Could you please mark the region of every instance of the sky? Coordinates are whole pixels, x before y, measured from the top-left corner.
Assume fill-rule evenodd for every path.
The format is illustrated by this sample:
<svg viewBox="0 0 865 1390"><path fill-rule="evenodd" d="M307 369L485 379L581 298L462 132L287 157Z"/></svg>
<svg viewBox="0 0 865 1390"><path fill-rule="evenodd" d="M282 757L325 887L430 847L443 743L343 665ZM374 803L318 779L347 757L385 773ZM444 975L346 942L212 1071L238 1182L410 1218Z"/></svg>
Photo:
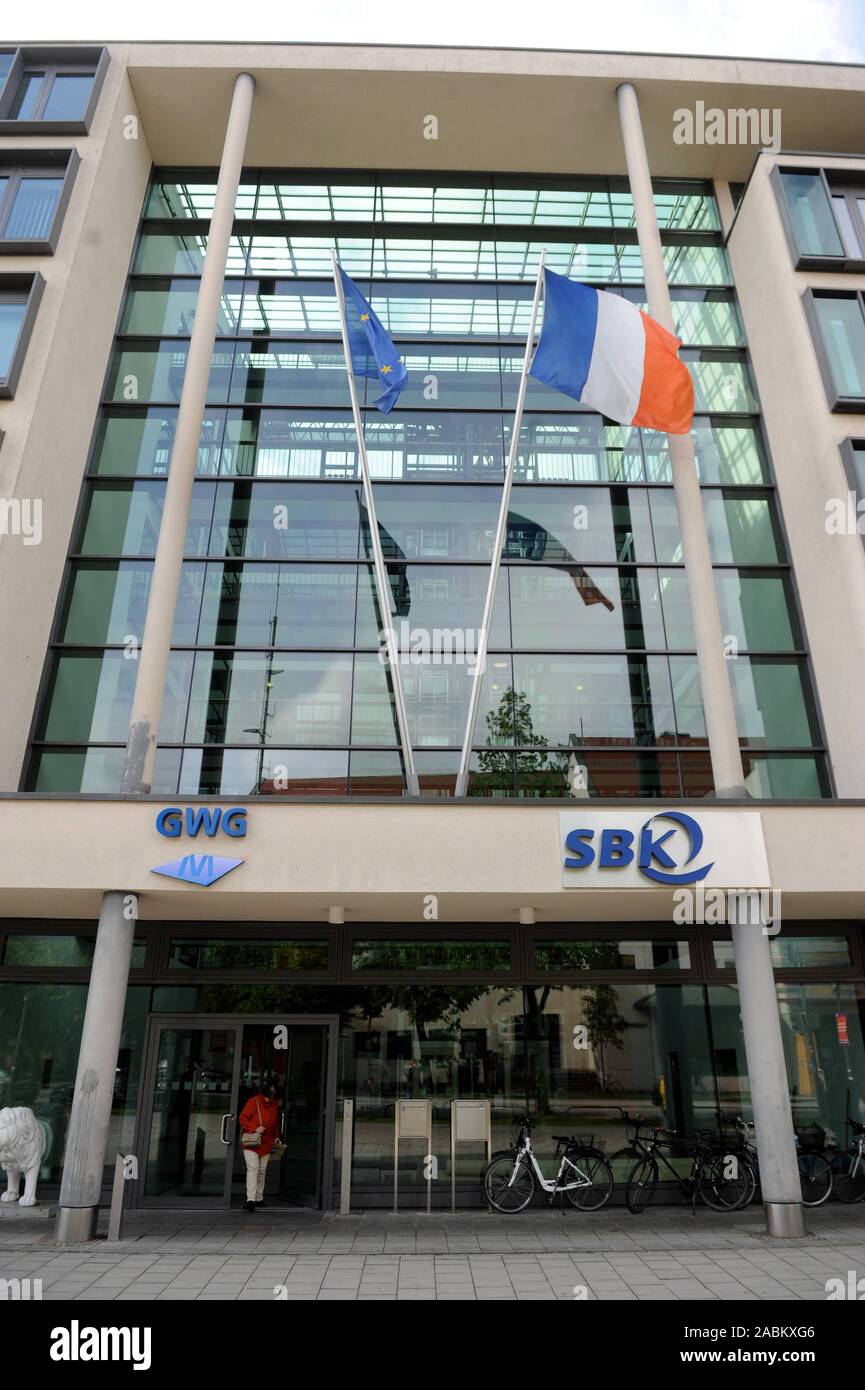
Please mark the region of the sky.
<svg viewBox="0 0 865 1390"><path fill-rule="evenodd" d="M219 41L363 43L610 50L865 62L865 0L544 0L543 6L515 0L380 0L256 0L254 5L237 4L237 0L210 0L195 5L178 0L148 0L144 5L121 5L112 0L44 0L36 7L7 5L2 30L2 43L55 40L206 40Z"/></svg>

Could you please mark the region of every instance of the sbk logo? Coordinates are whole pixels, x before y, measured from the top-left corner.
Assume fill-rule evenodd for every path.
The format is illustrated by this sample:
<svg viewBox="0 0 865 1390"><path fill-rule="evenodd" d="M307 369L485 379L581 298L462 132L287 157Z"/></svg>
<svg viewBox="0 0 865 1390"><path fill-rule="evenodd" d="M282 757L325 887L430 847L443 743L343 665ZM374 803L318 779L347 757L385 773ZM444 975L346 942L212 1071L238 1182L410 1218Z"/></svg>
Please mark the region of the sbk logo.
<svg viewBox="0 0 865 1390"><path fill-rule="evenodd" d="M669 811L650 817L640 830L638 843L635 833L623 828L609 828L601 832L598 850L592 844L596 832L592 829L575 829L566 836L565 845L571 855L564 858L565 869L584 869L596 862L600 869L620 869L635 863L644 877L663 885L686 885L702 881L714 867L714 861L697 868L687 868L699 857L703 844L703 832L695 820L683 812ZM688 837L689 852L679 865L665 847L679 829ZM656 835L652 830L657 821L672 821L674 826Z"/></svg>

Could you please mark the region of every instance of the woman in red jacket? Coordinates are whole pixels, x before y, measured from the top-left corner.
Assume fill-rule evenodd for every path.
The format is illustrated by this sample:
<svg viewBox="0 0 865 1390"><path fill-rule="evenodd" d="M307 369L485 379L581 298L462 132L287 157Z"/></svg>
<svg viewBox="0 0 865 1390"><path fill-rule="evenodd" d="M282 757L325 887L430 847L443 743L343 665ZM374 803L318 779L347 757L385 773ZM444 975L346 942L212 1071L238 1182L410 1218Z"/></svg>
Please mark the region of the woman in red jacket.
<svg viewBox="0 0 865 1390"><path fill-rule="evenodd" d="M272 1150L279 1136L280 1109L276 1082L272 1079L261 1091L249 1098L239 1117L239 1124L242 1132L256 1136L259 1143L242 1146L246 1169L246 1210L250 1212L265 1205L263 1200L266 1172Z"/></svg>

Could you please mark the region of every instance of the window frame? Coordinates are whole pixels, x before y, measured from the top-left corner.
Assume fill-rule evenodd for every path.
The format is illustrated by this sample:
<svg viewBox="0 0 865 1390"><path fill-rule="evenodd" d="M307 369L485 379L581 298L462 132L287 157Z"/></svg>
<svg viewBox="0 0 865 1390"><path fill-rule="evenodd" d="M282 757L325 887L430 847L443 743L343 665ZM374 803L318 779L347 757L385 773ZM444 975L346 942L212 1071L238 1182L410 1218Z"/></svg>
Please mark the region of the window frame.
<svg viewBox="0 0 865 1390"><path fill-rule="evenodd" d="M80 160L76 149L60 151L51 150L9 151L0 150L0 177L8 178L8 185L0 197L0 255L41 254L54 255ZM61 183L47 237L41 238L4 237L3 230L13 211L16 196L23 178L59 178Z"/></svg>
<svg viewBox="0 0 865 1390"><path fill-rule="evenodd" d="M828 169L823 166L784 166L775 164L770 173L770 181L773 186L781 220L794 268L798 270L826 270L860 274L865 272L865 249L861 257L850 257L844 249L840 256L826 253L803 252L800 247L794 221L788 202L783 179L784 174L810 175L818 177L822 184L832 219L841 247L845 247L844 237L838 223L832 198L842 192L846 195L852 192L856 185L840 180L834 191L827 174L836 173L843 174L843 170ZM856 207L854 213L854 227L861 231L863 248L865 248L865 221ZM865 181L860 188L860 195L865 197Z"/></svg>
<svg viewBox="0 0 865 1390"><path fill-rule="evenodd" d="M865 392L860 396L840 395L836 387L828 351L825 342L817 308L817 299L832 299L856 301L865 327L865 293L860 290L841 290L816 288L808 286L803 293L802 302L830 411L839 414L849 413L858 414L865 413Z"/></svg>
<svg viewBox="0 0 865 1390"><path fill-rule="evenodd" d="M44 277L37 271L29 275L0 276L0 302L24 302L24 312L6 376L0 376L0 399L9 400L14 398L45 284Z"/></svg>
<svg viewBox="0 0 865 1390"><path fill-rule="evenodd" d="M88 134L110 60L108 50L100 45L75 48L60 46L28 46L16 48L13 60L0 91L0 135L43 134L49 133ZM91 90L82 117L72 120L42 119L56 76L92 76ZM21 81L27 71L39 71L43 76L33 115L23 120L9 115L19 90Z"/></svg>

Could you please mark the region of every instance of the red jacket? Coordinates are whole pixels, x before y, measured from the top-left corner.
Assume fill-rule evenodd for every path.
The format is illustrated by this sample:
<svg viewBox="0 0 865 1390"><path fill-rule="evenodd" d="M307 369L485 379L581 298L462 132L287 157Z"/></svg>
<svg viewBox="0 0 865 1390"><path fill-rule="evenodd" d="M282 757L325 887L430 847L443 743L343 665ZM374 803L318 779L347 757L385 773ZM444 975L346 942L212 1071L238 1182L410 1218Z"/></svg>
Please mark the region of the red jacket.
<svg viewBox="0 0 865 1390"><path fill-rule="evenodd" d="M254 1132L261 1124L265 1127L259 1146L243 1146L260 1155L269 1154L279 1136L279 1120L280 1108L277 1100L268 1100L263 1094L256 1094L248 1100L239 1117L240 1128L247 1132Z"/></svg>

